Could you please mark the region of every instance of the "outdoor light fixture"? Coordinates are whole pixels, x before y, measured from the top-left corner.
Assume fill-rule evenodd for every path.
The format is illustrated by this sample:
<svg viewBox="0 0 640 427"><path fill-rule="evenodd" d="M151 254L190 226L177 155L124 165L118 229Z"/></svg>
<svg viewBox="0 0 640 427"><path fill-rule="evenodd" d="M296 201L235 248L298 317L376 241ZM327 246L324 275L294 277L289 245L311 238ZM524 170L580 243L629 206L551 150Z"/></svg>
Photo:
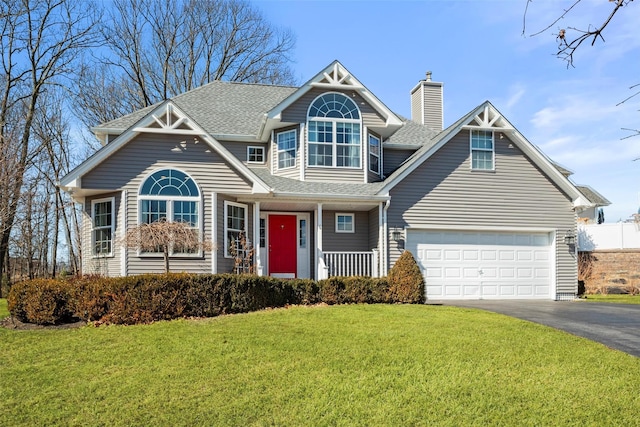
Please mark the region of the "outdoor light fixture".
<svg viewBox="0 0 640 427"><path fill-rule="evenodd" d="M396 242L399 242L401 239L402 241L402 229L399 229L396 227L395 226L392 232L392 240Z"/></svg>
<svg viewBox="0 0 640 427"><path fill-rule="evenodd" d="M574 245L576 237L573 231L574 230L567 230L565 233L564 240L565 244L570 245Z"/></svg>

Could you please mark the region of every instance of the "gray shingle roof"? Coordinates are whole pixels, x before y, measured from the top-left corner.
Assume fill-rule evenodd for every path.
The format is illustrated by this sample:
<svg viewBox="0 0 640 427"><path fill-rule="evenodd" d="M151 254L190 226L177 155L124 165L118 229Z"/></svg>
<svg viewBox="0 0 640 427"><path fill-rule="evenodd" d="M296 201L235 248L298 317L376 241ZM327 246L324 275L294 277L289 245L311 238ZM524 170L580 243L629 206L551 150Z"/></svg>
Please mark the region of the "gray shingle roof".
<svg viewBox="0 0 640 427"><path fill-rule="evenodd" d="M573 174L573 172L557 163L552 161L553 164L558 170L561 174L568 178L569 176Z"/></svg>
<svg viewBox="0 0 640 427"><path fill-rule="evenodd" d="M598 206L608 206L612 203L599 193L589 186L577 185L576 186L578 189L587 199L593 203Z"/></svg>
<svg viewBox="0 0 640 427"><path fill-rule="evenodd" d="M327 182L319 182L301 181L294 179L271 175L268 169L263 167L253 167L249 169L255 174L277 193L281 193L307 195L311 194L331 196L374 196L384 184L382 182L372 183Z"/></svg>
<svg viewBox="0 0 640 427"><path fill-rule="evenodd" d="M413 121L403 118L403 126L396 132L384 141L386 146L401 145L413 145L418 147L433 139L439 132L436 131Z"/></svg>
<svg viewBox="0 0 640 427"><path fill-rule="evenodd" d="M262 120L262 116L297 89L293 87L215 81L201 87L176 96L171 100L209 133L213 135L254 135L258 133ZM159 104L156 104L96 127L95 129L105 128L126 129L134 124Z"/></svg>

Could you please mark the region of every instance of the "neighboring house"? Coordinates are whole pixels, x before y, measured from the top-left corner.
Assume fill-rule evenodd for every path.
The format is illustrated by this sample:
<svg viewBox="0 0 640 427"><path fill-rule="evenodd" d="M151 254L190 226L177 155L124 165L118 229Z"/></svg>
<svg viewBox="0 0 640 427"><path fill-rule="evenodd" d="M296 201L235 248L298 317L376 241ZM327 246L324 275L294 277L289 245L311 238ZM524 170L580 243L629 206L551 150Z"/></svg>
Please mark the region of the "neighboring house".
<svg viewBox="0 0 640 427"><path fill-rule="evenodd" d="M602 208L610 205L611 202L591 187L584 185L576 185L576 188L593 204L590 206L585 206L576 210L579 222L585 224L598 224L598 215L605 215L600 213ZM568 179L573 173L572 171L556 163L554 163L557 169Z"/></svg>
<svg viewBox="0 0 640 427"><path fill-rule="evenodd" d="M105 146L63 178L59 184L83 205L83 271L115 276L164 271L161 255L126 249L116 241L129 227L163 218L185 221L215 246L215 250L172 254L172 270L208 273L230 272L234 266L230 246L243 232L256 246L254 261L258 274L321 279L333 275L385 275L405 248L413 253L425 273L427 299L468 298L518 298L561 299L574 297L577 291L577 267L575 247L576 212L596 205L578 189L487 100L443 130L442 83L432 82L429 74L411 90L412 121L403 118L391 111L337 60L300 87L214 82L92 129Z"/></svg>

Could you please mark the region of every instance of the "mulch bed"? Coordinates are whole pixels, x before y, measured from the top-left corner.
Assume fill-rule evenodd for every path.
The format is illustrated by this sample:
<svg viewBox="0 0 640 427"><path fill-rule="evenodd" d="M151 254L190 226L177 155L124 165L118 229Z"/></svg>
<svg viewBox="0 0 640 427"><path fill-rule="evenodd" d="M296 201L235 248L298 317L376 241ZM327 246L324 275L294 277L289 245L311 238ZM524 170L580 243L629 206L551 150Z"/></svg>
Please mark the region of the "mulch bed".
<svg viewBox="0 0 640 427"><path fill-rule="evenodd" d="M41 325L29 323L22 322L14 317L8 317L0 320L0 326L7 329L20 330L34 330L69 329L78 328L86 325L88 322L81 320L74 322L60 324L50 325Z"/></svg>

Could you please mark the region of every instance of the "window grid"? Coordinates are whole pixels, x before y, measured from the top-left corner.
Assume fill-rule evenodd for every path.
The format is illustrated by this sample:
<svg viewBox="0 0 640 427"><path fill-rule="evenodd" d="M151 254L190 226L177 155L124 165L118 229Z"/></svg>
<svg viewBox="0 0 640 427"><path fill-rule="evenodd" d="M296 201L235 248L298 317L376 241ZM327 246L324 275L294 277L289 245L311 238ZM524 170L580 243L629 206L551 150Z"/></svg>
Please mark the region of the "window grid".
<svg viewBox="0 0 640 427"><path fill-rule="evenodd" d="M372 135L369 135L369 170L377 174L380 174L380 139Z"/></svg>
<svg viewBox="0 0 640 427"><path fill-rule="evenodd" d="M323 95L315 100L309 110L308 118L307 135L309 151L308 156L308 166L355 168L361 168L361 134L360 115L356 104L343 94L335 93L331 93Z"/></svg>
<svg viewBox="0 0 640 427"><path fill-rule="evenodd" d="M281 132L277 134L278 160L278 169L283 169L297 166L296 165L296 155L297 137L297 133L294 129L289 131Z"/></svg>
<svg viewBox="0 0 640 427"><path fill-rule="evenodd" d="M115 204L113 199L107 200L100 200L92 202L92 210L93 228L92 232L93 246L93 256L111 256L113 253L114 216L113 206Z"/></svg>
<svg viewBox="0 0 640 427"><path fill-rule="evenodd" d="M354 214L336 213L336 224L335 229L336 233L352 233L355 231L354 222Z"/></svg>
<svg viewBox="0 0 640 427"><path fill-rule="evenodd" d="M494 170L494 150L493 131L473 130L471 132L471 168L479 170Z"/></svg>
<svg viewBox="0 0 640 427"><path fill-rule="evenodd" d="M256 146L249 146L247 149L247 159L248 163L261 163L261 164L265 162L265 148Z"/></svg>
<svg viewBox="0 0 640 427"><path fill-rule="evenodd" d="M242 232L247 239L247 232L246 228L247 220L247 206L245 205L225 201L224 210L225 208L225 257L231 257L232 241L238 249L240 246L240 235Z"/></svg>

